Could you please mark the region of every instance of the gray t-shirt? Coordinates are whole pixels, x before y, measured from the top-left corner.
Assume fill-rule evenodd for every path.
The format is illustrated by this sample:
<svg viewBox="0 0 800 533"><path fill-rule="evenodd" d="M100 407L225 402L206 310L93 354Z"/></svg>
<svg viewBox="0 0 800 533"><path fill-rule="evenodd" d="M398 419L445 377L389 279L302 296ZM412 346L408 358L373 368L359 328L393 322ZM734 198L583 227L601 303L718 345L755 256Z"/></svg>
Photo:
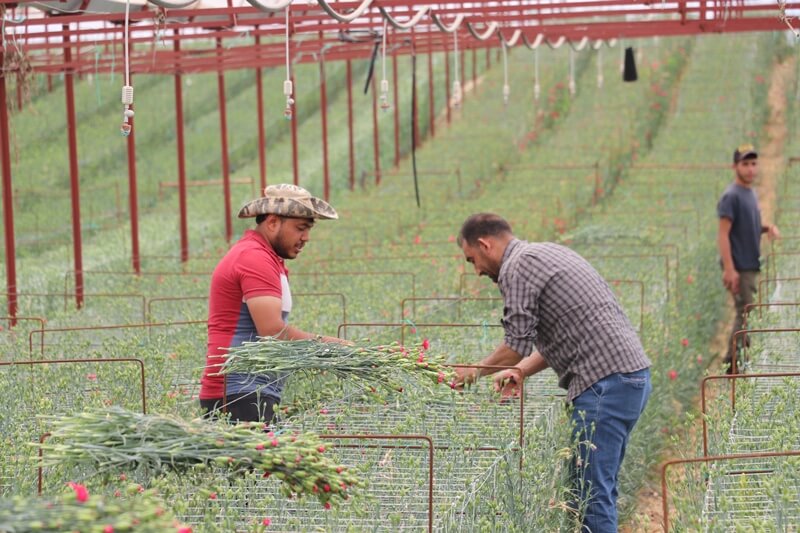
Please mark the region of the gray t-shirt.
<svg viewBox="0 0 800 533"><path fill-rule="evenodd" d="M717 213L720 218L727 218L731 220L732 224L729 236L733 261L736 271L755 270L760 270L760 244L762 229L757 197L753 189L733 183L726 188L717 205Z"/></svg>

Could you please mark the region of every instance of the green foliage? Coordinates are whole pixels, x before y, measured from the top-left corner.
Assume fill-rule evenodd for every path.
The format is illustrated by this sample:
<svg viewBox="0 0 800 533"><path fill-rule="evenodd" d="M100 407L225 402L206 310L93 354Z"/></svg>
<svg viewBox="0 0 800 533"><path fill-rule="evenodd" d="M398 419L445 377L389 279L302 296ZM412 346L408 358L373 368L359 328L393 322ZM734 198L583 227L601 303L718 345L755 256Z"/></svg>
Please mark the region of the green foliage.
<svg viewBox="0 0 800 533"><path fill-rule="evenodd" d="M630 513L637 492L683 422L710 360L704 348L715 329L724 298L715 256L714 203L730 175L729 169L676 168L676 164L729 163L731 148L758 133L766 113L766 82L778 45L771 37L705 36L701 39L639 40L640 83L621 84L614 49L579 52L576 58L576 95L569 95L568 50L540 51L541 97L533 95L533 54L521 49L509 53L510 100L504 104L502 69L483 70L445 129L443 55L433 57L435 131L416 151L422 208L416 207L408 159L394 166L394 113L378 113L381 185L372 187L374 171L371 95L355 94L356 191L350 192L343 65L327 63L332 200L342 220L318 224L304 253L290 265L295 303L291 323L314 333L369 339L369 345L397 343L415 349L427 338L431 353L453 362L477 361L502 340L497 287L470 272L454 242L460 222L473 211L495 211L510 219L518 237L561 241L585 255L607 280L637 328L652 363L654 394L631 439L621 477L620 501L623 515ZM171 80L137 77L137 144L139 161L143 276L111 273L130 269L126 198L125 148L116 136L116 105L97 94L119 82L99 73L91 83L78 83L81 172L91 228L84 243L85 286L94 293L137 294L144 298L87 296L84 310L72 311L73 281L67 196L49 193L66 187L61 91L41 96L14 119L19 175L29 176L36 193L20 194L18 234L25 250L19 264L21 290L60 294L20 299L26 313L47 316L49 327L140 322L143 316L167 325L113 330L46 331L41 352L34 322L0 335L10 359L136 356L146 367L147 393L142 399L134 366L101 370L86 363L53 364L50 369L2 368L3 389L19 391L5 398L0 423L7 453L0 461L0 487L5 495L31 493L35 480L29 443L52 427L34 415L65 416L109 404L136 409L144 398L150 411L190 418L198 414L197 385L206 352L205 324L181 325L168 323L205 317L209 274L225 249L219 187L192 187L189 196L191 262L178 265L176 195L158 183L175 180ZM443 387L371 391L314 370L312 378L298 370L287 382L278 439L299 431L429 436L436 448L430 465L426 440L337 441L327 453L368 485L328 512L281 494L276 480L209 469L200 472L132 473L130 483L156 487L180 518L205 531L256 530L267 516L282 529L344 531L427 528L429 467L434 470L433 512L436 529L479 531L567 531L575 527L566 468L570 455L570 430L552 373L527 380L524 404L499 400L487 378L462 394ZM210 179L219 174L215 80L210 76L185 76L190 180ZM234 176L258 179L252 72L226 74L230 143ZM317 98L318 65L297 67L301 184L321 194L322 169ZM278 90L281 72L266 72L268 182L291 181L291 145ZM408 154L410 126L410 58L399 57L399 155ZM421 131L430 131L426 60L418 57ZM699 503L708 471L686 475L684 503ZM93 491L126 491L115 479L92 476L81 466ZM687 506L680 523L688 530L701 529L703 509ZM713 431L715 445L724 446L729 417L721 414ZM791 476L771 490L777 501L791 501ZM63 486L65 470L49 470L45 491ZM253 196L249 182L233 186L233 204ZM766 423L777 447L792 435ZM58 118L55 127L40 128L43 116ZM606 83L594 89L597 66ZM763 415L766 404L755 402L752 411ZM364 63L357 63L356 79L363 75ZM176 296L179 300L153 301L160 296Z"/></svg>

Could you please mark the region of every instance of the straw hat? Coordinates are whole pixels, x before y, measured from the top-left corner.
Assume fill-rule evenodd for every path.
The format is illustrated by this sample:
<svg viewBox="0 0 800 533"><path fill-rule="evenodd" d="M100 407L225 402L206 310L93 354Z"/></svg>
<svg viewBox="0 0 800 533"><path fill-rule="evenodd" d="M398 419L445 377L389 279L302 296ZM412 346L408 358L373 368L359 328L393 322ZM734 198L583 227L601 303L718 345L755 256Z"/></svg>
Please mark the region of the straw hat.
<svg viewBox="0 0 800 533"><path fill-rule="evenodd" d="M330 204L321 199L314 197L304 188L290 184L277 184L268 186L264 190L264 196L249 202L242 207L238 214L239 218L255 217L259 215L272 214L295 218L330 219L338 219L338 214Z"/></svg>

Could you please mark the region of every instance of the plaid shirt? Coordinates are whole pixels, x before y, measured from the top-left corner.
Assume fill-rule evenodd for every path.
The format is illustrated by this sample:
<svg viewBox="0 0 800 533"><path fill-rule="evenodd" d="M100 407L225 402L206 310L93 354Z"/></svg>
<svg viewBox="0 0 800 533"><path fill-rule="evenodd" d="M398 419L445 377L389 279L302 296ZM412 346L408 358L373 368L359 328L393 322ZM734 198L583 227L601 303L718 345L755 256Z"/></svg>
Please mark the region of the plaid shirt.
<svg viewBox="0 0 800 533"><path fill-rule="evenodd" d="M506 345L524 357L537 350L559 377L559 386L568 390L567 400L571 401L600 379L615 373L627 373L647 368L651 364L634 329L607 283L587 261L570 249L553 243L531 243L513 238L504 253L497 283L504 300L504 316L501 321L504 328Z"/></svg>

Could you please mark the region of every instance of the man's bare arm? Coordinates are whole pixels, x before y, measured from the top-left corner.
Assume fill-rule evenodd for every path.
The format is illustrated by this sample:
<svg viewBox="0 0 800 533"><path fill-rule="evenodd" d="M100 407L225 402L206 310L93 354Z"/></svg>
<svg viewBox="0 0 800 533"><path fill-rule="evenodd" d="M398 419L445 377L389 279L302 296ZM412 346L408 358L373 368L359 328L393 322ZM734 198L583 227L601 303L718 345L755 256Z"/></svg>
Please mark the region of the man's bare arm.
<svg viewBox="0 0 800 533"><path fill-rule="evenodd" d="M246 304L256 327L259 336L266 337L276 337L283 340L300 340L318 338L317 334L310 333L285 323L282 317L282 300L273 296L258 296L247 300ZM324 342L343 342L343 340L335 337L319 336Z"/></svg>

